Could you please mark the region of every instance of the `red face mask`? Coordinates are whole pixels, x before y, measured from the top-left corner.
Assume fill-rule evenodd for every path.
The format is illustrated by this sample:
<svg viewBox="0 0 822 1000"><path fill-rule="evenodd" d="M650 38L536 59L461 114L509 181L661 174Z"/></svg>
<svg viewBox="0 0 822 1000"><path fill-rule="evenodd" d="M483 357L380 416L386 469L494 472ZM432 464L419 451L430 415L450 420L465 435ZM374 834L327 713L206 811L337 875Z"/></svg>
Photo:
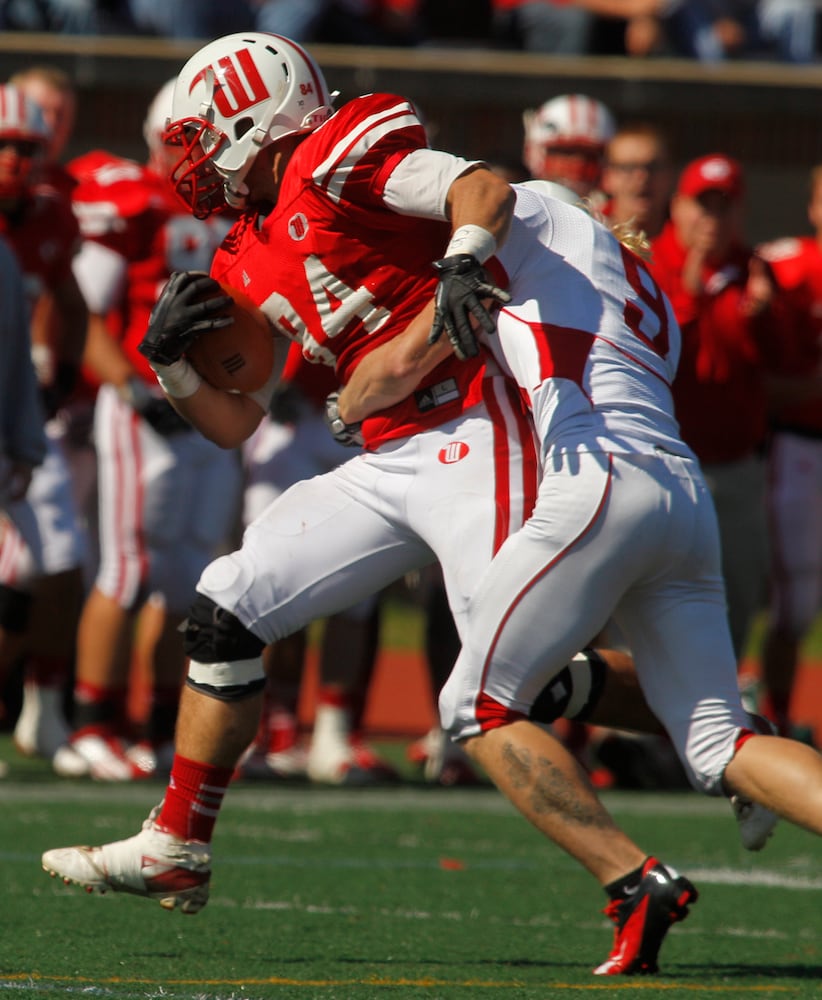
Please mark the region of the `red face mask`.
<svg viewBox="0 0 822 1000"><path fill-rule="evenodd" d="M173 122L163 134L163 142L166 147L179 149L180 154L174 161L170 171L170 181L177 194L197 219L204 219L226 208L224 181L214 168L211 159L223 145L226 138L223 134L201 119L191 118Z"/></svg>
<svg viewBox="0 0 822 1000"><path fill-rule="evenodd" d="M544 147L543 154L541 178L560 182L582 193L586 193L599 184L602 170L602 154L598 147L586 147L576 146L558 147Z"/></svg>

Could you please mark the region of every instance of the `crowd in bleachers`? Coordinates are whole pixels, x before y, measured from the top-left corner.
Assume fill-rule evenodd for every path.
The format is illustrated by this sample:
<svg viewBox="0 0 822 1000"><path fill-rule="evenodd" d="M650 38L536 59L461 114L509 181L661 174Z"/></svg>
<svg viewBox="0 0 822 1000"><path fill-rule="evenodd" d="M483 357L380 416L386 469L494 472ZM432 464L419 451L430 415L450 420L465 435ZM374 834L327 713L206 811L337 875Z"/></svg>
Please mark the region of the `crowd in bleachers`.
<svg viewBox="0 0 822 1000"><path fill-rule="evenodd" d="M302 42L398 46L466 45L567 55L669 56L709 62L736 59L763 59L806 65L819 59L817 0L299 0L233 0L232 4L217 0L1 0L0 30L46 31L88 35L125 34L199 40L241 30L273 31Z"/></svg>

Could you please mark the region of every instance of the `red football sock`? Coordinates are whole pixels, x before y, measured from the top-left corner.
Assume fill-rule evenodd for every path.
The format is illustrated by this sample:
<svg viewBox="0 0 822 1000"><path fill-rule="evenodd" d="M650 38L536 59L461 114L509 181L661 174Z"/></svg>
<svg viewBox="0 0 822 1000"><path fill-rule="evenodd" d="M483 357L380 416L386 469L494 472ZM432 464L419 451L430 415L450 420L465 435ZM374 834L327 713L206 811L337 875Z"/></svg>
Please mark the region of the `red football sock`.
<svg viewBox="0 0 822 1000"><path fill-rule="evenodd" d="M195 761L175 754L169 783L157 822L170 832L186 840L196 840L206 843L210 842L222 801L233 774L233 768L219 767Z"/></svg>

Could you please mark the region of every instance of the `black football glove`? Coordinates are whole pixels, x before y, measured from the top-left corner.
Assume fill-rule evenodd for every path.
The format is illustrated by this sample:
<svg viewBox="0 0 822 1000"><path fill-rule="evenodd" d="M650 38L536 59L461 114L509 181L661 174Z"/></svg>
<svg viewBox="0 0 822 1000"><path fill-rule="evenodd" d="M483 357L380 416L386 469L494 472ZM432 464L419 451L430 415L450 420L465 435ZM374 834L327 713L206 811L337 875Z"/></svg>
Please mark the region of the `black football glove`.
<svg viewBox="0 0 822 1000"><path fill-rule="evenodd" d="M339 391L334 391L327 396L325 403L325 418L326 424L335 440L342 445L350 447L361 447L364 443L361 431L362 423L346 424L339 415Z"/></svg>
<svg viewBox="0 0 822 1000"><path fill-rule="evenodd" d="M204 332L224 327L234 322L227 312L232 303L231 297L223 293L220 284L204 272L183 271L172 274L150 315L148 329L137 349L153 364L169 365L179 360L195 339Z"/></svg>
<svg viewBox="0 0 822 1000"><path fill-rule="evenodd" d="M446 332L457 356L461 361L476 356L478 352L478 342L469 320L472 315L486 333L493 334L496 329L495 320L481 299L489 298L501 303L510 302L511 296L505 291L489 283L482 266L474 256L469 254L456 254L434 262L439 279L435 294L435 314L428 342L434 344Z"/></svg>

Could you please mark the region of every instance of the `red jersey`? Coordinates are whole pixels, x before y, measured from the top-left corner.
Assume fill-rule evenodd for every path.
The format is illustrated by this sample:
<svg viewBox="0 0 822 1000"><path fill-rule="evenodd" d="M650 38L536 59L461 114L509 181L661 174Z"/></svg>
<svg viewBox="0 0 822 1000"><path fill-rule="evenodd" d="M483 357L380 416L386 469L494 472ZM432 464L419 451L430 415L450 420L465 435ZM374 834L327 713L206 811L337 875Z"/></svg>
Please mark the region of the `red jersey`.
<svg viewBox="0 0 822 1000"><path fill-rule="evenodd" d="M56 288L71 275L71 260L79 247L79 232L69 202L56 192L35 188L27 193L13 210L0 215L0 235L5 236L15 253L23 272L29 306L32 307L42 293Z"/></svg>
<svg viewBox="0 0 822 1000"><path fill-rule="evenodd" d="M396 213L387 205L383 194L391 173L410 152L428 147L425 132L412 107L400 96L378 94L353 99L298 145L286 169L274 209L265 217L247 212L233 229L215 257L212 275L244 291L283 333L299 343L306 360L335 367L338 384L344 384L366 351L401 332L432 297L437 280L431 262L442 256L451 234L447 222ZM427 377L410 398L365 420L362 431L368 447L444 423L480 401L484 363L478 358L463 363L450 356Z"/></svg>
<svg viewBox="0 0 822 1000"><path fill-rule="evenodd" d="M49 193L56 193L70 203L76 182L65 166L55 162L43 163L38 164L33 174L32 181L35 188L42 189Z"/></svg>
<svg viewBox="0 0 822 1000"><path fill-rule="evenodd" d="M331 368L324 366L317 366L306 361L298 343L292 342L289 346L287 357L280 379L280 384L288 383L298 387L305 398L311 401L319 409L324 409L325 400L329 394L339 387L336 376Z"/></svg>
<svg viewBox="0 0 822 1000"><path fill-rule="evenodd" d="M796 238L787 238L774 241L759 248L760 255L769 263L786 301L786 317L781 329L786 346L783 369L785 373L806 376L819 371L822 366L822 247L813 236ZM774 421L775 426L816 437L822 437L822 398L811 401L782 406Z"/></svg>
<svg viewBox="0 0 822 1000"><path fill-rule="evenodd" d="M175 270L209 270L215 250L231 223L221 219L210 222L197 220L183 210L166 181L145 166L103 151L93 151L71 162L68 168L77 183L72 197L83 239L99 243L123 258L125 274L117 305L108 318L112 334L117 337L129 361L150 385L157 381L147 360L137 349L146 332L150 313L170 274Z"/></svg>
<svg viewBox="0 0 822 1000"><path fill-rule="evenodd" d="M669 221L653 243L650 271L670 299L682 333L682 351L673 390L676 413L684 440L704 463L722 463L743 459L764 445L767 432L767 401L764 377L768 368L776 367L779 356L776 323L772 309L751 320L740 311L748 276L748 265L752 252L741 246L733 248L721 267L704 269L702 294L692 295L683 285L681 274L687 253Z"/></svg>

